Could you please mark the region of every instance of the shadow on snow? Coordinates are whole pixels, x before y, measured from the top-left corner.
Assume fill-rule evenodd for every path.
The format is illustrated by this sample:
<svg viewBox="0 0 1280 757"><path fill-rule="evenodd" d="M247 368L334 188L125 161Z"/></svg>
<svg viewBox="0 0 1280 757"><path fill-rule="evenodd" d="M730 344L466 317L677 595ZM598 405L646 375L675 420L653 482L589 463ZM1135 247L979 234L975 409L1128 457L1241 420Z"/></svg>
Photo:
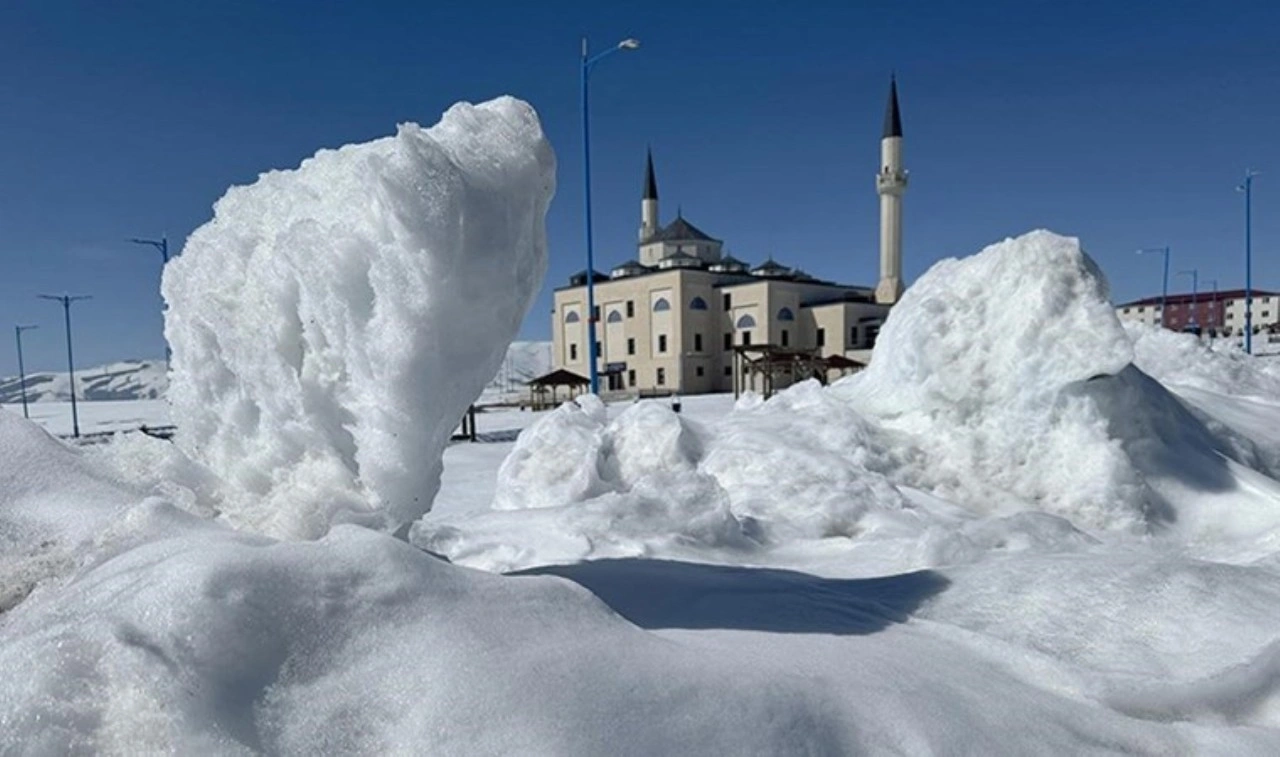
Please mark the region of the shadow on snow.
<svg viewBox="0 0 1280 757"><path fill-rule="evenodd" d="M845 635L869 634L907 620L925 601L946 589L950 581L937 572L926 570L892 576L863 579L831 579L789 570L711 565L673 561L628 558L599 560L569 565L545 566L522 571L513 575L558 575L582 585L631 622L645 629L724 629L792 633L815 633Z"/></svg>

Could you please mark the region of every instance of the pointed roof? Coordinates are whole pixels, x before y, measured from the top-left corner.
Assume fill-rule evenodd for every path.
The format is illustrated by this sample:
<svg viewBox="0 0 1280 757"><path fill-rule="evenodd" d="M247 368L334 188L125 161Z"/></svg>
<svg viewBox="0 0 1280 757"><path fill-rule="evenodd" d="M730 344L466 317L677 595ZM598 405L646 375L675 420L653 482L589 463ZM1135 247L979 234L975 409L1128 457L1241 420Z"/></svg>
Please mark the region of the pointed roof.
<svg viewBox="0 0 1280 757"><path fill-rule="evenodd" d="M882 138L899 137L903 136L896 84L896 77L891 75L891 84L885 116Z"/></svg>
<svg viewBox="0 0 1280 757"><path fill-rule="evenodd" d="M658 195L651 148L647 152L647 165L644 191L642 199L647 200L658 200Z"/></svg>
<svg viewBox="0 0 1280 757"><path fill-rule="evenodd" d="M661 229L645 242L656 241L702 241L715 242L719 241L708 235L687 221L682 215L678 215L676 220Z"/></svg>

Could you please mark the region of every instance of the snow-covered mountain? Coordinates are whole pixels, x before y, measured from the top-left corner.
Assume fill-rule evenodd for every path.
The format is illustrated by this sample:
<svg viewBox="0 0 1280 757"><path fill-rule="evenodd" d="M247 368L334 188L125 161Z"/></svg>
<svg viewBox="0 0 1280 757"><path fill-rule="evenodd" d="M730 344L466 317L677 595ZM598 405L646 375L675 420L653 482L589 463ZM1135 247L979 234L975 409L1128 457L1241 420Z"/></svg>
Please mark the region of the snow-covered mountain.
<svg viewBox="0 0 1280 757"><path fill-rule="evenodd" d="M167 366L164 360L128 360L76 371L78 399L93 400L130 400L163 398L167 387ZM503 395L520 392L525 381L551 371L551 342L514 342L509 347L507 356L497 374L485 388L482 401L499 401ZM26 389L28 402L66 401L70 399L68 374L64 372L39 372L26 375ZM0 379L0 403L19 403L21 399L19 379L14 376Z"/></svg>
<svg viewBox="0 0 1280 757"><path fill-rule="evenodd" d="M482 395L481 401L491 401L499 399L504 395L518 394L522 392L523 385L531 379L548 373L552 368L552 344L548 342L514 342L509 346L506 358L495 376L486 387Z"/></svg>
<svg viewBox="0 0 1280 757"><path fill-rule="evenodd" d="M128 360L87 369L77 370L77 399L96 400L120 400L157 399L163 397L167 386L166 363L162 360ZM39 372L26 375L26 390L28 402L66 401L70 399L70 383L66 372ZM22 401L19 377L0 378L0 403L16 403Z"/></svg>

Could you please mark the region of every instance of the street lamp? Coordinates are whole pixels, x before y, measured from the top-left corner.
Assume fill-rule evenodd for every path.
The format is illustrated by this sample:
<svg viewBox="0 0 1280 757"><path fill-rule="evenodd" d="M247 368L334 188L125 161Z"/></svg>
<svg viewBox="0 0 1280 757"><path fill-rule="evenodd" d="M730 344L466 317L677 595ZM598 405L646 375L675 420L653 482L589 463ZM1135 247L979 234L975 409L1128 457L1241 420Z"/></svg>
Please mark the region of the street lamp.
<svg viewBox="0 0 1280 757"><path fill-rule="evenodd" d="M1251 248L1251 190L1253 178L1259 174L1252 170L1246 170L1243 183L1237 187L1237 191L1243 191L1245 198L1245 339L1244 344L1246 354L1252 354L1252 311Z"/></svg>
<svg viewBox="0 0 1280 757"><path fill-rule="evenodd" d="M163 264L167 264L169 260L169 256L167 242L167 236L162 236L160 240L153 240L137 238L133 238L127 241L137 244L153 246L161 253Z"/></svg>
<svg viewBox="0 0 1280 757"><path fill-rule="evenodd" d="M1161 319L1160 324L1162 328L1166 326L1167 299L1169 272L1170 250L1169 245L1162 247L1145 248L1137 250L1137 254L1141 255L1158 252L1163 254L1163 271L1161 305Z"/></svg>
<svg viewBox="0 0 1280 757"><path fill-rule="evenodd" d="M1212 294L1210 315L1211 317L1211 325L1210 334L1211 340L1216 336L1216 332L1220 330L1222 325L1218 307L1218 279L1211 279Z"/></svg>
<svg viewBox="0 0 1280 757"><path fill-rule="evenodd" d="M594 291L594 268L592 230L588 84L590 71L594 65L607 56L622 50L636 50L639 46L639 41L631 38L625 39L614 46L594 56L590 56L588 40L583 36L581 51L581 94L583 141L584 187L586 249L587 265L586 272L588 335L588 350L590 389L593 394L599 394L599 384Z"/></svg>
<svg viewBox="0 0 1280 757"><path fill-rule="evenodd" d="M29 420L28 403L27 396L25 390L25 371L22 346L22 331L37 329L38 325L15 325L15 332L17 347L18 364L20 375L20 391L24 418Z"/></svg>
<svg viewBox="0 0 1280 757"><path fill-rule="evenodd" d="M159 251L162 257L162 269L169 261L169 254L167 242L167 235L162 235L161 240L154 240L137 238L133 238L127 241L137 244L153 246ZM166 367L171 360L171 351L166 341L165 353Z"/></svg>
<svg viewBox="0 0 1280 757"><path fill-rule="evenodd" d="M1191 314L1189 324L1196 335L1199 336L1197 314L1198 284L1198 269L1181 270L1176 274L1180 276L1189 276L1192 278L1193 286L1191 306Z"/></svg>
<svg viewBox="0 0 1280 757"><path fill-rule="evenodd" d="M40 294L38 298L60 302L64 308L68 361L73 428L74 437L79 438L78 416L76 403L74 369L73 365L70 308L71 304L76 301L91 299L91 296L50 295Z"/></svg>

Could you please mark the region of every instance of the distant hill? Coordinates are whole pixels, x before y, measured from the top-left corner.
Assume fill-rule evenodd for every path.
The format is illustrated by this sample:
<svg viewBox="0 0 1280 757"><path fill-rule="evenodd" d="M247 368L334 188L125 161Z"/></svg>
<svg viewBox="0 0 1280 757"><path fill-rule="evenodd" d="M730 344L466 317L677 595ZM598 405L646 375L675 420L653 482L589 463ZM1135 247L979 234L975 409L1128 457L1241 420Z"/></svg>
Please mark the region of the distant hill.
<svg viewBox="0 0 1280 757"><path fill-rule="evenodd" d="M167 387L167 366L163 360L130 360L76 371L78 398L89 400L120 400L157 399L163 397ZM515 342L509 348L507 357L483 393L482 401L498 401L504 394L519 393L525 381L551 371L551 342ZM39 372L26 375L28 402L68 401L70 397L68 375L64 372ZM0 378L0 403L19 403L21 399L18 377Z"/></svg>
<svg viewBox="0 0 1280 757"><path fill-rule="evenodd" d="M76 371L78 398L89 400L129 400L162 398L167 386L166 365L163 360L130 360ZM38 372L26 375L26 388L28 401L66 401L70 399L68 374L64 372ZM0 378L0 403L19 403L21 399L19 378L15 377Z"/></svg>

